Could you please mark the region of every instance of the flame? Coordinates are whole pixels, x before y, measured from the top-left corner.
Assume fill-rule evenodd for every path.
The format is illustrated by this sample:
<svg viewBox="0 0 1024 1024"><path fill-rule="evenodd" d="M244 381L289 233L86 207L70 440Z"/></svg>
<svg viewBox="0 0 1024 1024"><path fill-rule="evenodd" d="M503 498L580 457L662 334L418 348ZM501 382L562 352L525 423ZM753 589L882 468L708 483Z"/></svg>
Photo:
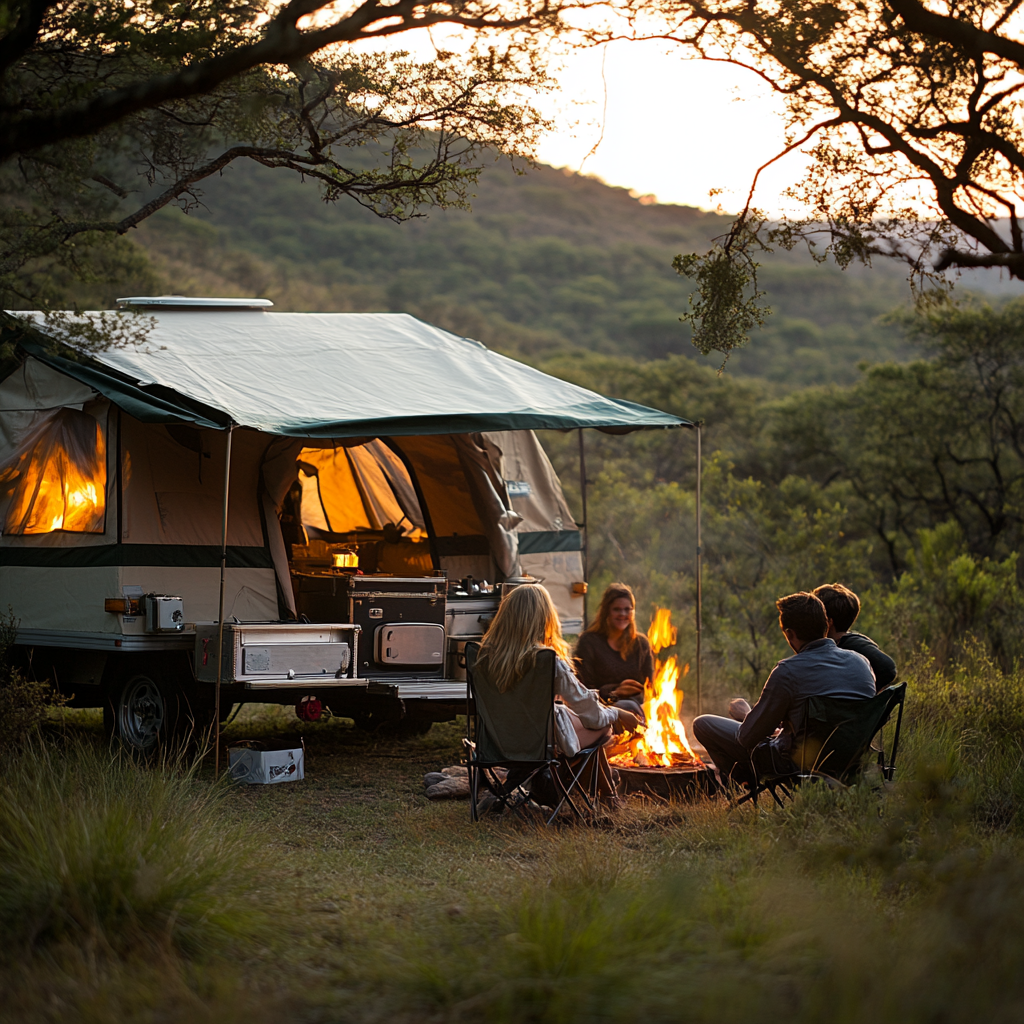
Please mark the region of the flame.
<svg viewBox="0 0 1024 1024"><path fill-rule="evenodd" d="M646 680L643 708L647 721L646 727L640 735L630 740L624 751L610 758L611 763L623 766L647 766L667 767L684 764L701 765L701 761L694 753L686 737L685 729L679 715L685 693L678 687L679 680L689 673L689 663L680 670L677 658L673 655L665 661L657 660L653 680ZM677 631L671 624L671 612L666 608L658 608L648 634L655 654L676 643Z"/></svg>
<svg viewBox="0 0 1024 1024"><path fill-rule="evenodd" d="M654 653L658 654L662 649L675 645L677 641L677 629L671 625L671 611L667 608L657 608L648 632L648 637Z"/></svg>

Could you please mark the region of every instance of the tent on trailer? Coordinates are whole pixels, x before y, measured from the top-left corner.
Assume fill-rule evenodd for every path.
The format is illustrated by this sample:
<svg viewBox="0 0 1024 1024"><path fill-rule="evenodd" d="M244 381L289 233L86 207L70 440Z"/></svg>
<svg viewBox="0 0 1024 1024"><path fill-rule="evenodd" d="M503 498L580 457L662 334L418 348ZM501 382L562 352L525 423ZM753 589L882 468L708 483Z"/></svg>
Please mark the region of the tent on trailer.
<svg viewBox="0 0 1024 1024"><path fill-rule="evenodd" d="M122 301L154 318L145 342L81 355L67 350L20 317L6 316L3 329L19 355L0 385L0 605L15 608L22 643L97 651L173 649L186 637L155 636L142 615L112 614L103 599L151 593L181 595L186 635L202 623L224 621L287 620L297 617L295 578L350 551L364 572L419 576L434 572L493 581L529 573L546 580L569 632L582 625L583 542L556 475L533 431L593 428L614 432L692 425L679 417L590 392L403 314L270 313L266 300L201 300L161 297Z"/></svg>

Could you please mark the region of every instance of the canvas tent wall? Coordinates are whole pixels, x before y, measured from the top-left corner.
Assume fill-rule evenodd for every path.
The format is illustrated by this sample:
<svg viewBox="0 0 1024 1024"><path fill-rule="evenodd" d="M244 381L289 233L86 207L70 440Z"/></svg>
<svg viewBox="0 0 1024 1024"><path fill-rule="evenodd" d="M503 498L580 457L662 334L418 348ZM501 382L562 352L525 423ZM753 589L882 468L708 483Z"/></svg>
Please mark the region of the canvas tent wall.
<svg viewBox="0 0 1024 1024"><path fill-rule="evenodd" d="M103 611L103 600L135 585L166 593L188 592L190 617L212 622L218 611L221 509L224 448L220 432L179 424L144 424L97 397L94 391L29 356L0 386L0 604L13 607L25 630L142 634L143 621L124 623ZM230 574L225 613L243 620L278 618L277 588L257 500L261 460L273 438L243 430L235 440L231 478L233 496L228 538ZM36 494L34 518L56 506L45 492L48 486L64 499L75 492L67 468L91 471L103 500L91 502L98 514L88 530L65 522L60 528L18 530L14 514L25 492ZM71 412L90 419L102 437L105 456L99 473L70 451L75 468L42 463L26 445Z"/></svg>
<svg viewBox="0 0 1024 1024"><path fill-rule="evenodd" d="M120 617L103 616L101 596L115 596L146 568L148 588L176 593L187 579L204 581L188 619L215 619L226 427L234 425L225 614L244 619L275 618L282 599L287 605L284 545L274 528L281 484L297 477L296 456L303 453L361 466L360 481L388 473L371 446L390 443L417 480L419 506L389 484L393 501L411 521L402 527L428 533L435 557L453 573L486 555L505 575L522 568L569 582L578 577L579 541L554 474L531 429L589 427L619 431L689 425L678 417L596 395L401 314L281 314L252 310L159 310L148 344L70 359L54 353L53 343L10 317L4 323L24 358L0 390L0 461L11 478L1 481L4 518L17 498L18 451L47 418L67 410L93 418L103 443L101 532L2 533L0 603L17 596L19 614L42 628L59 628L73 607L89 608L83 630L109 633L121 629ZM361 508L367 522L394 514L395 507L370 500ZM45 584L38 570L53 571Z"/></svg>
<svg viewBox="0 0 1024 1024"><path fill-rule="evenodd" d="M386 524L400 524L405 539L422 549L418 560L384 566L394 571L430 571L436 564L454 578L469 575L492 580L530 571L547 581L564 617L573 625L580 617L580 599L572 595L572 583L583 579L576 532L576 551L545 551L551 531L526 534L528 554L518 555L523 531L572 522L557 479L533 432L404 438L398 453L381 439L350 439L340 447L314 448L309 441L282 440L254 431L238 431L233 449L229 533L231 589L226 597L226 614L243 620L275 618L295 609L278 515L284 494L296 480L302 481L304 524L332 533L380 529ZM11 512L26 489L23 471L0 493L1 545L10 569L0 587L0 598L16 602L27 629L54 629L74 620L80 629L121 632L116 619L102 612L101 594L115 595L134 585L188 592L188 614L199 622L216 619L224 448L219 432L183 424L145 424L111 406L92 391L30 357L0 387L0 463L10 475L22 449L32 455L31 440L70 413L90 421L106 453L93 528L38 529L27 534L11 530ZM39 570L60 576L62 587L40 585ZM94 551L86 566L78 549L113 545L118 551ZM51 600L55 589L76 603L77 612ZM414 473L429 513L425 516L404 459ZM512 472L519 497L510 500L505 480ZM121 500L116 495L119 459ZM35 502L35 517L47 502Z"/></svg>
<svg viewBox="0 0 1024 1024"><path fill-rule="evenodd" d="M495 449L501 453L502 474L512 507L522 518L516 529L519 560L522 571L544 580L555 601L566 629L573 633L582 627L583 600L572 584L585 580L581 535L566 501L556 472L533 431L505 431L483 435Z"/></svg>

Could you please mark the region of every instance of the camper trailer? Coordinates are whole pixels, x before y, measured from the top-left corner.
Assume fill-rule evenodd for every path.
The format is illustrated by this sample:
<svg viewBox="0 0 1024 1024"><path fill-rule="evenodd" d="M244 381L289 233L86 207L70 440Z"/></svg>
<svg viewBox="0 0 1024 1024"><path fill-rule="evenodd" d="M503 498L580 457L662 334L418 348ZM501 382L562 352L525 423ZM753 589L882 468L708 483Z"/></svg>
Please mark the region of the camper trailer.
<svg viewBox="0 0 1024 1024"><path fill-rule="evenodd" d="M144 342L84 354L31 314L6 315L3 330L17 347L0 383L0 608L14 612L19 648L36 676L49 675L76 706L102 707L111 732L142 751L186 723L204 727L237 702L295 703L298 713L314 719L324 705L366 727L420 730L460 712L466 698L463 646L484 633L505 589L538 579L552 592L567 634L582 629L586 586L583 537L534 430L595 428L616 431L689 425L675 416L590 393L403 314L301 314L272 312L268 301L167 297L121 299L122 309L152 318Z"/></svg>

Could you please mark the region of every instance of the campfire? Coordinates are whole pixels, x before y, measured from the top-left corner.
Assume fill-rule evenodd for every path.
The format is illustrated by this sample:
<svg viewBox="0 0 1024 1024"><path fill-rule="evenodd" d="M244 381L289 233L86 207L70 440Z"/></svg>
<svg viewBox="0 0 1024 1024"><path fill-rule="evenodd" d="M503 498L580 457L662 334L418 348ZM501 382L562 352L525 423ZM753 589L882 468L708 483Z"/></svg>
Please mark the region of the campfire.
<svg viewBox="0 0 1024 1024"><path fill-rule="evenodd" d="M623 768L660 768L703 767L703 762L694 753L687 739L684 726L679 716L684 694L678 683L689 671L689 663L680 669L677 658L673 655L663 661L656 657L654 679L645 681L643 709L647 720L647 727L609 760L613 765ZM656 656L664 649L675 645L678 631L671 625L671 611L666 608L658 608L648 632L653 651Z"/></svg>

